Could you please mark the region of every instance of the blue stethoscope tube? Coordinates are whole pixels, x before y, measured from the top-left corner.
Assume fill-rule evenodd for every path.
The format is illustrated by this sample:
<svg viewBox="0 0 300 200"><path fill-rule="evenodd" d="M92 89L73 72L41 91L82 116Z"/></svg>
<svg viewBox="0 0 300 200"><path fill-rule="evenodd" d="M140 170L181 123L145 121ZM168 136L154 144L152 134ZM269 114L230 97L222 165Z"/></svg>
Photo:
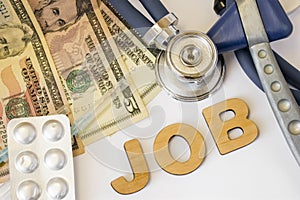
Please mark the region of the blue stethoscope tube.
<svg viewBox="0 0 300 200"><path fill-rule="evenodd" d="M119 14L123 16L127 23L140 34L142 35L140 36L144 36L147 31L153 26L153 23L149 20L132 5L129 1L125 0L109 0L106 2L109 2L116 10Z"/></svg>
<svg viewBox="0 0 300 200"><path fill-rule="evenodd" d="M144 7L149 13L154 20L156 22L157 22L162 18L168 14L169 14L169 12L161 2L160 0L140 0L140 1Z"/></svg>
<svg viewBox="0 0 300 200"><path fill-rule="evenodd" d="M241 66L247 75L252 81L258 87L262 90L262 86L260 80L258 76L251 56L248 49L245 48L246 40L241 28L237 28L242 33L235 35L231 35L234 38L228 39L233 41L235 40L236 44L226 43L226 38L222 40L223 44L219 45L217 41L216 46L220 48L222 52L231 51L233 46L238 46L242 47L242 49L234 51ZM143 36L154 24L150 21L132 5L129 1L125 0L108 0L112 5L124 18L130 26L136 30ZM280 56L274 52L278 63L287 82L295 88L291 90L299 106L300 104L300 72ZM159 0L140 0L140 1L151 16L156 22L169 13L168 11ZM264 18L272 23L277 23L275 19L274 13L269 12L267 13L262 13ZM211 33L228 31L223 29L223 27L217 25L212 27L212 29L207 34L213 38L215 37L210 35ZM273 29L273 24L271 24L269 28L271 33L269 36L271 41L279 39L281 33L272 33ZM236 25L240 23L239 19L240 20L235 11L224 13L228 15L228 18L231 13L233 15L231 23L235 20L237 22L232 24ZM277 0L269 0L267 5L264 1L260 0L259 2L262 7L266 7L263 9L269 9L267 6L278 3ZM287 21L286 16L276 16L284 18L283 24ZM227 37L231 34L218 34L224 36L222 37ZM231 4L235 2L232 0L227 0ZM219 21L219 23L227 22L225 21ZM284 30L285 32L289 32L291 30ZM239 39L238 40L233 36L237 36ZM289 28L288 24L286 29Z"/></svg>

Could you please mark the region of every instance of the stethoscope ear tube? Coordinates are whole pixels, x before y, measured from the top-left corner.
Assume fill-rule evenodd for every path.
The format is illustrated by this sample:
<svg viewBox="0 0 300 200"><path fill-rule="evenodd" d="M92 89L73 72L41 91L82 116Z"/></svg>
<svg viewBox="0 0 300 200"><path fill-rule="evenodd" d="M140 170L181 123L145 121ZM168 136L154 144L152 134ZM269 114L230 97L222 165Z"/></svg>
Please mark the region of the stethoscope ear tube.
<svg viewBox="0 0 300 200"><path fill-rule="evenodd" d="M106 2L110 3L116 10L121 16L123 16L127 23L134 29L142 36L144 36L146 32L150 31L149 30L153 25L153 23L149 20L141 13L127 0L107 0Z"/></svg>
<svg viewBox="0 0 300 200"><path fill-rule="evenodd" d="M109 2L117 11L120 15L122 15L129 25L134 29L138 31L143 37L146 33L154 24L149 20L141 13L127 0L106 0L106 2ZM169 14L169 12L161 2L160 0L140 0L141 3L151 16L155 22L157 22L167 15Z"/></svg>
<svg viewBox="0 0 300 200"><path fill-rule="evenodd" d="M158 0L146 1L141 1L145 8L152 17L156 23L153 23L141 13L127 0L106 0L106 2L112 5L118 13L118 14L122 16L133 29L139 34L146 45L150 48L154 46L160 49L165 50L170 39L179 33L179 31L176 26L178 21L177 17L173 13L169 13L162 3Z"/></svg>
<svg viewBox="0 0 300 200"><path fill-rule="evenodd" d="M149 13L153 19L157 22L168 14L169 14L169 12L161 2L160 0L140 0L140 1L144 7Z"/></svg>
<svg viewBox="0 0 300 200"><path fill-rule="evenodd" d="M234 0L226 0L226 4L225 7L226 11L219 21L212 27L208 33L215 43L220 54L225 51L247 47L247 44L240 20ZM108 0L121 16L122 15L130 26L141 34L142 38L153 26L153 23L150 21L141 13L127 0ZM266 22L267 28L273 34L268 35L274 37L273 39L277 39L286 35L289 33L292 26L285 17L279 16L272 14L270 20L270 15L263 12L264 17L268 23ZM248 49L242 49L235 52L239 62L247 75L261 90L262 86L257 74L253 61ZM276 53L274 53L282 72L288 83L298 89L300 86L300 72L291 65ZM160 20L170 13L159 0L139 0L151 16L156 22ZM270 6L274 9L280 10L281 8L277 1L275 5L270 4L270 0L268 5L262 4L262 0L259 0L259 5L263 6L262 10L267 10ZM287 24L287 28L274 28L274 19L280 19L280 24ZM299 106L300 104L300 91L291 89L291 90L295 97ZM226 21L230 24L234 24L238 30L232 31L231 25L226 25ZM229 39L231 35L233 39Z"/></svg>

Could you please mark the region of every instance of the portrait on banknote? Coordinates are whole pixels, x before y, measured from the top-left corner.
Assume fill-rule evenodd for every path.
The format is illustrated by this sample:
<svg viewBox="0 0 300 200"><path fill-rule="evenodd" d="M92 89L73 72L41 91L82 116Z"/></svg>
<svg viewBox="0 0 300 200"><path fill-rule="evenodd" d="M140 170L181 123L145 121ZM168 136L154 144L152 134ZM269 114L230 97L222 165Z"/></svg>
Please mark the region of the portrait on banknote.
<svg viewBox="0 0 300 200"><path fill-rule="evenodd" d="M44 33L59 31L65 30L70 26L76 23L83 15L87 9L91 6L90 1L84 0L67 0L69 1L61 0L42 0L40 1L35 1L31 6L40 25Z"/></svg>
<svg viewBox="0 0 300 200"><path fill-rule="evenodd" d="M11 24L6 23L4 24L0 24L0 59L4 59L8 57L13 57L19 55L23 52L27 45L31 40L33 33L32 29L29 26L25 24L15 24L11 23Z"/></svg>
<svg viewBox="0 0 300 200"><path fill-rule="evenodd" d="M131 124L145 118L148 114L140 96L129 76L127 66L123 61L114 41L102 16L98 5L97 0L73 0L67 1L57 0L46 3L38 9L39 0L28 0L30 5L43 30L53 58L70 98L68 99L74 114L75 121L85 119L88 114L94 123L92 126L86 119L86 125L79 127L85 133L84 138L80 132L80 136L85 144L95 141L104 135L110 135L121 129L121 124ZM98 113L97 104L101 104L103 112Z"/></svg>
<svg viewBox="0 0 300 200"><path fill-rule="evenodd" d="M2 16L0 14L0 104L0 152L5 152L8 147L7 140L7 125L9 121L15 118L37 116L42 116L54 114L64 114L68 116L72 124L74 121L73 115L67 100L63 85L61 81L42 31L31 9L26 0L1 0L0 3ZM6 181L9 176L7 152L0 156L0 183ZM80 141L76 140L73 144L73 154L77 155L84 152L84 148L80 146Z"/></svg>

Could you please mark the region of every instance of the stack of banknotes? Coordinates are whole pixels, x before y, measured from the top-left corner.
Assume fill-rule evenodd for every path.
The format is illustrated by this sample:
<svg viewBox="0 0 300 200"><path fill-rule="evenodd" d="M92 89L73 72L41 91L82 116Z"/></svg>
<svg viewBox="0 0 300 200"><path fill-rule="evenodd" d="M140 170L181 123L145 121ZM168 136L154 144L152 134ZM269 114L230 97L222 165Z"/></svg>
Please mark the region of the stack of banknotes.
<svg viewBox="0 0 300 200"><path fill-rule="evenodd" d="M8 180L9 176L7 153L7 134L11 134L6 131L7 123L13 118L59 114L64 114L68 116L71 123L73 152L74 156L82 154L85 146L114 133L143 119L148 116L146 105L161 91L155 80L154 64L156 59L155 54L142 43L137 33L129 27L119 14L106 2L99 0L0 0L0 136L0 183Z"/></svg>

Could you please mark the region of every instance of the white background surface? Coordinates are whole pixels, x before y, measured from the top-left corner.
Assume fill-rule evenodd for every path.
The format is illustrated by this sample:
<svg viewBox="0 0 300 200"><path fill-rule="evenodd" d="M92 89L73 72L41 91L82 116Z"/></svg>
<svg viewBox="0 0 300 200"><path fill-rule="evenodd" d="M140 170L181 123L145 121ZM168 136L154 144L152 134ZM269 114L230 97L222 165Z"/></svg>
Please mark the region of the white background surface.
<svg viewBox="0 0 300 200"><path fill-rule="evenodd" d="M86 150L97 154L98 161L89 152L75 158L76 194L78 200L118 199L123 200L181 199L228 200L266 200L273 199L300 200L300 169L292 155L275 119L265 96L248 78L242 70L233 54L225 54L227 69L225 80L221 89L209 99L196 103L181 103L174 100L163 91L148 106L150 118L146 119L134 126L121 131L110 137L89 146ZM167 173L158 167L152 154L153 142L159 131L166 126L174 123L187 123L197 128L205 138L207 153L205 160L197 170L187 175L181 176L175 176ZM230 98L241 98L248 104L250 111L250 119L256 123L259 129L259 137L249 145L224 156L220 155L200 111L207 107ZM124 175L129 178L130 167L123 146L125 142L135 138L139 139L151 171L149 183L144 189L134 194L125 196L114 191L110 183L117 178ZM219 17L212 10L214 0L188 0L184 1L164 0L166 7L175 13L179 19L179 29L184 30L195 30L206 32ZM295 26L293 34L287 39L277 42L273 46L279 53L295 65L300 66L300 58L299 54L300 46L300 11L290 16ZM172 152L177 155L187 150L187 146L183 140L176 138L171 145ZM281 0L287 9L292 9L299 0ZM188 156L184 154L184 159Z"/></svg>

